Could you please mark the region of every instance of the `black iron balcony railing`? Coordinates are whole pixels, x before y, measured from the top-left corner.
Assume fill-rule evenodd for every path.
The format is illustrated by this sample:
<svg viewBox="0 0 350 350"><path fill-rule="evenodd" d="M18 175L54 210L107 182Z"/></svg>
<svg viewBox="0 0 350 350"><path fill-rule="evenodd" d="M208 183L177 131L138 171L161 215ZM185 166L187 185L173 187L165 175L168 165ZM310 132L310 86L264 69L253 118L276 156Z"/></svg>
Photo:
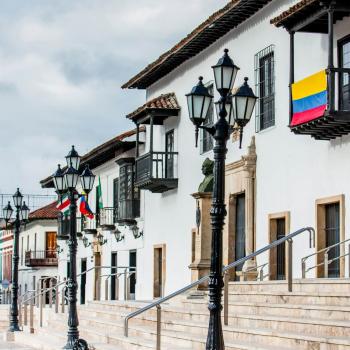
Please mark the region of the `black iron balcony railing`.
<svg viewBox="0 0 350 350"><path fill-rule="evenodd" d="M327 77L327 104L324 110L307 122L296 125L291 124L291 130L296 134L302 134L309 135L318 140L330 140L350 133L350 68L331 68L326 69Z"/></svg>
<svg viewBox="0 0 350 350"><path fill-rule="evenodd" d="M119 202L117 222L121 224L135 223L135 218L139 217L140 215L140 200L138 199L131 199L129 200L120 200Z"/></svg>
<svg viewBox="0 0 350 350"><path fill-rule="evenodd" d="M34 251L30 250L25 252L25 265L29 267L42 266L56 266L58 265L58 261L57 254L56 250L46 250Z"/></svg>
<svg viewBox="0 0 350 350"><path fill-rule="evenodd" d="M178 183L177 172L177 168L178 152L150 152L136 159L136 164L135 185L141 189L147 189L153 192L164 192L168 190L176 188Z"/></svg>
<svg viewBox="0 0 350 350"><path fill-rule="evenodd" d="M69 239L70 227L70 219L69 215L63 215L59 217L58 218L58 230L57 239L60 240L65 240ZM80 216L76 218L76 231L78 236L81 236L84 230L96 230L96 218L91 219Z"/></svg>

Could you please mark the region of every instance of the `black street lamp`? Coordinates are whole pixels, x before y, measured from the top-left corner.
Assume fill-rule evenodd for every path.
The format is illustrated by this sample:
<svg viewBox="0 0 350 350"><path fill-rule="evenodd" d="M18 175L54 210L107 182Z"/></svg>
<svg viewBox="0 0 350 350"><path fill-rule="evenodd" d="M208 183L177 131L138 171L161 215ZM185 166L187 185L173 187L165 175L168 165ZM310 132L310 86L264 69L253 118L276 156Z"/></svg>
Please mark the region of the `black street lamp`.
<svg viewBox="0 0 350 350"><path fill-rule="evenodd" d="M18 320L18 274L19 252L19 239L20 229L21 223L27 222L29 215L29 209L26 204L23 200L23 197L18 188L16 192L13 196L13 200L16 211L16 214L14 224L15 229L14 232L13 255L12 262L12 286L10 314L10 320L9 331L11 332L20 331ZM10 202L3 208L3 216L7 224L12 217L13 211Z"/></svg>
<svg viewBox="0 0 350 350"><path fill-rule="evenodd" d="M71 150L66 157L67 168L64 173L59 165L53 176L53 181L58 195L62 195L67 192L68 192L70 204L69 208L70 212L70 228L68 244L69 248L70 269L67 283L68 291L68 300L69 306L67 343L64 348L74 350L79 340L77 305L77 274L76 257L78 244L77 240L76 219L76 213L77 207L76 203L77 195L76 187L80 176L82 190L87 194L92 190L94 182L95 176L90 170L87 165L81 176L79 172L80 161L80 157L73 145Z"/></svg>
<svg viewBox="0 0 350 350"><path fill-rule="evenodd" d="M214 155L214 177L212 207L210 212L212 229L212 242L211 263L209 283L209 309L210 313L209 326L206 346L206 350L224 350L224 342L222 330L221 317L222 306L221 301L223 284L224 286L222 271L222 234L225 217L227 213L224 201L225 189L225 161L227 150L226 144L230 134L235 129L231 124L231 115L234 123L239 127L242 135L243 127L249 122L257 99L252 90L248 85L246 77L244 85L231 95L232 90L237 73L239 69L228 55L228 50L225 48L223 56L213 68L216 87L221 96L216 106L218 113L218 119L214 125L206 127L202 125L206 119L207 114L213 98L209 93L207 88L202 83L203 78L199 77L199 83L192 89L191 93L186 95L187 99L190 119L196 127L196 145L198 136L198 129L202 128L211 134L215 140Z"/></svg>

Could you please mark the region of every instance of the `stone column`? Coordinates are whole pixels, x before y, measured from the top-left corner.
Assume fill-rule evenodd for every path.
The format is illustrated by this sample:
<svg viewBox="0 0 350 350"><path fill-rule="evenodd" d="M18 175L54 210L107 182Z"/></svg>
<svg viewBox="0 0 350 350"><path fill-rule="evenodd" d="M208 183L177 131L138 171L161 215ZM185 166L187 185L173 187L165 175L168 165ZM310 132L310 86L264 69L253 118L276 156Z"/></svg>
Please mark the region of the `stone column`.
<svg viewBox="0 0 350 350"><path fill-rule="evenodd" d="M210 212L212 196L212 192L198 192L191 195L196 199L197 211L197 223L199 224L195 231L194 247L191 248L194 250L193 254L193 260L189 267L191 270L191 278L192 282L196 281L201 278L209 274L210 270L211 246L211 229ZM203 285L199 285L198 289L207 289L207 284Z"/></svg>
<svg viewBox="0 0 350 350"><path fill-rule="evenodd" d="M245 208L245 217L246 239L245 241L246 255L253 253L255 249L254 245L255 233L255 224L254 220L255 216L255 182L256 160L256 156L255 137L253 137L250 145L248 148L248 155L243 157L244 163L244 181L246 201ZM243 268L243 272L245 272L245 280L255 280L257 276L256 265L256 259L252 259L245 262Z"/></svg>

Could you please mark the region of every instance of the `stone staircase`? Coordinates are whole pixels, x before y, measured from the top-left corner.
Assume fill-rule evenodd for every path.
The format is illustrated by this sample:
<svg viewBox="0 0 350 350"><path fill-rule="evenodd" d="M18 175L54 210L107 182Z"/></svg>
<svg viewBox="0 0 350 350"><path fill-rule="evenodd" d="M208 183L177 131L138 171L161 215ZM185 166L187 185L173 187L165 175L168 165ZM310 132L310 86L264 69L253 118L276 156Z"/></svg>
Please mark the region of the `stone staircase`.
<svg viewBox="0 0 350 350"><path fill-rule="evenodd" d="M320 279L318 280L294 280L292 293L288 293L286 282L280 281L229 283L229 314L228 325L223 327L226 350L302 350L350 350L350 279ZM114 301L94 301L79 307L80 337L86 339L96 350L123 349L155 349L156 339L156 310L151 310L129 321L129 338L123 336L123 320L125 315L148 304L150 302ZM208 324L207 297L191 298L188 294L162 304L162 350L184 350L189 349L200 350L204 349ZM65 344L67 327L67 314L56 314L47 307L44 317L44 327L40 328L35 325L35 334L24 332L16 333L16 342L47 350L60 349Z"/></svg>

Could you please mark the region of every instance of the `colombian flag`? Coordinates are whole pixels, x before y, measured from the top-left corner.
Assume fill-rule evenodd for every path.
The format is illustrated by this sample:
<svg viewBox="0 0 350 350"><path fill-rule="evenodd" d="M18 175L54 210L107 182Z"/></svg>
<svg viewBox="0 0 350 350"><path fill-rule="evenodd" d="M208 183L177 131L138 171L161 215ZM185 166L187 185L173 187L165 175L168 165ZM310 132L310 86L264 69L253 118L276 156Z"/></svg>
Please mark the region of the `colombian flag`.
<svg viewBox="0 0 350 350"><path fill-rule="evenodd" d="M82 195L80 201L80 205L79 209L81 213L82 214L90 219L93 219L94 217L94 215L91 210L85 198L85 195Z"/></svg>
<svg viewBox="0 0 350 350"><path fill-rule="evenodd" d="M319 72L293 84L292 87L293 113L291 124L291 126L294 126L305 123L323 116L325 111L327 108L327 78L326 71L323 70Z"/></svg>

